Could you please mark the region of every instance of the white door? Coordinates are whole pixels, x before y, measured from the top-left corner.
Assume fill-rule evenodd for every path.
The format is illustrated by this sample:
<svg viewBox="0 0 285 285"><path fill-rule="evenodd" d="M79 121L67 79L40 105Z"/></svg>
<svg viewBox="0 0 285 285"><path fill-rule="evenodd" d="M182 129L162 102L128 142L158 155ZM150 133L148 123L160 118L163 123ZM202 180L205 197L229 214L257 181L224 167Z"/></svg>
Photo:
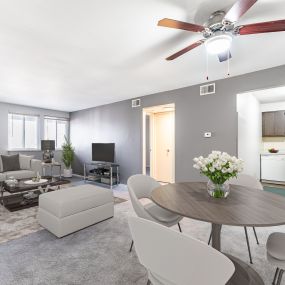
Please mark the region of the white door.
<svg viewBox="0 0 285 285"><path fill-rule="evenodd" d="M152 152L151 169L152 175L156 180L164 182L174 182L174 128L175 128L174 121L174 110L169 112L155 113L153 117L153 128L152 132L153 136L152 141Z"/></svg>

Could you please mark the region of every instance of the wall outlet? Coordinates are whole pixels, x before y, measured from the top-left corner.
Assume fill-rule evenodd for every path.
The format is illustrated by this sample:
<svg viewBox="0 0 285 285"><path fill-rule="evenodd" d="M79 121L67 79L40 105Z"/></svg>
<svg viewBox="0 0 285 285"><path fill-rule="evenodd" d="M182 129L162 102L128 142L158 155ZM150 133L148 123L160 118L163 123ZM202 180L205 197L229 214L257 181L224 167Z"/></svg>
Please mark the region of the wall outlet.
<svg viewBox="0 0 285 285"><path fill-rule="evenodd" d="M212 133L210 132L205 132L204 135L205 138L209 138L212 137Z"/></svg>

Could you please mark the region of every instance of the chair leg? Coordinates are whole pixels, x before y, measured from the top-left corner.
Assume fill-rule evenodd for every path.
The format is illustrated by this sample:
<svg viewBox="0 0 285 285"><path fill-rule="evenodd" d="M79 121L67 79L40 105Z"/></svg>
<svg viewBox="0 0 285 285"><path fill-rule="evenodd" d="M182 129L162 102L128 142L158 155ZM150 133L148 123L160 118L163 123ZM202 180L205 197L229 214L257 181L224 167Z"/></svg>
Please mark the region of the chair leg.
<svg viewBox="0 0 285 285"><path fill-rule="evenodd" d="M179 231L182 233L181 227L179 221L178 223Z"/></svg>
<svg viewBox="0 0 285 285"><path fill-rule="evenodd" d="M279 268L277 267L275 272L274 277L272 284L272 285L276 285L276 280L279 272Z"/></svg>
<svg viewBox="0 0 285 285"><path fill-rule="evenodd" d="M281 269L280 268L277 282L277 285L281 285L282 278L284 271L285 270Z"/></svg>
<svg viewBox="0 0 285 285"><path fill-rule="evenodd" d="M129 251L130 253L132 251L133 245L134 243L132 239L131 245Z"/></svg>
<svg viewBox="0 0 285 285"><path fill-rule="evenodd" d="M255 228L256 227L253 227L253 231L256 239L257 244L259 245L259 242Z"/></svg>
<svg viewBox="0 0 285 285"><path fill-rule="evenodd" d="M252 259L250 247L248 236L247 228L245 226L244 228L245 233L246 237L246 239L249 255L250 263L253 264Z"/></svg>
<svg viewBox="0 0 285 285"><path fill-rule="evenodd" d="M212 231L211 231L208 242L208 244L209 246L212 238Z"/></svg>

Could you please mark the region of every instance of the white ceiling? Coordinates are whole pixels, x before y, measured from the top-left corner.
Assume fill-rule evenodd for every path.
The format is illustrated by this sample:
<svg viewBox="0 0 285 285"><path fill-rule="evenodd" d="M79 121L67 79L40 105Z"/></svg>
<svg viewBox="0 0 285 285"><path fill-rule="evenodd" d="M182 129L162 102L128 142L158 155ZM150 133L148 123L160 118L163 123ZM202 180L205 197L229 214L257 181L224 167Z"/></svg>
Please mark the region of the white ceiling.
<svg viewBox="0 0 285 285"><path fill-rule="evenodd" d="M279 87L261 90L259 90L251 92L250 93L256 97L260 103L270 103L285 102L285 86L281 86Z"/></svg>
<svg viewBox="0 0 285 285"><path fill-rule="evenodd" d="M201 37L198 34L155 26L158 20L165 17L202 24L212 12L221 9L227 9L236 1L232 0L117 0L24 0L0 0L0 101L61 110L72 111L154 93L183 87L204 82L206 75L205 47L200 47L172 62L168 62L163 59ZM235 37L232 49L231 76L237 75L285 64L285 32ZM249 23L285 19L285 0L259 0L239 23ZM210 81L226 77L226 63L219 63L215 56L209 57Z"/></svg>

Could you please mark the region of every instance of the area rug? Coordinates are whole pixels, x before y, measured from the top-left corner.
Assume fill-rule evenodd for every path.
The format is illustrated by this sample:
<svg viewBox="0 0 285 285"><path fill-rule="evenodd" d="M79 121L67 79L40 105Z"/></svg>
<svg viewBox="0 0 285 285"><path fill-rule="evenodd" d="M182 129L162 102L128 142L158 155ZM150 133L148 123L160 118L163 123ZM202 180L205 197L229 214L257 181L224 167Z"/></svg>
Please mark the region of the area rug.
<svg viewBox="0 0 285 285"><path fill-rule="evenodd" d="M41 230L16 240L6 242L0 245L0 259L1 285L24 285L28 284L39 285L117 285L145 285L147 280L146 271L139 263L134 250L129 254L131 238L127 222L128 215L134 215L130 201L115 205L115 217L97 224L63 238L58 239L46 230ZM249 228L249 235L253 257L253 266L260 274L266 285L270 284L275 270L266 260L265 244L269 234L274 231L285 232L285 227L276 227L272 228L256 228L260 241L259 247L255 242L253 233ZM239 258L248 263L248 255L243 228L226 226L222 229L222 250ZM185 218L181 222L183 232L207 243L210 231L210 224ZM179 229L174 225L175 230Z"/></svg>
<svg viewBox="0 0 285 285"><path fill-rule="evenodd" d="M36 232L42 229L37 220L37 215L38 207L33 207L13 212L10 212L1 205L0 206L0 244L8 241L16 239L34 232ZM126 199L119 197L114 197L114 204L118 204L126 201ZM65 184L62 188L72 186L69 184ZM0 285L1 283L1 277L0 279Z"/></svg>
<svg viewBox="0 0 285 285"><path fill-rule="evenodd" d="M285 196L285 189L280 187L270 186L264 186L264 188L263 186L264 190L272 193L278 194L284 196Z"/></svg>

